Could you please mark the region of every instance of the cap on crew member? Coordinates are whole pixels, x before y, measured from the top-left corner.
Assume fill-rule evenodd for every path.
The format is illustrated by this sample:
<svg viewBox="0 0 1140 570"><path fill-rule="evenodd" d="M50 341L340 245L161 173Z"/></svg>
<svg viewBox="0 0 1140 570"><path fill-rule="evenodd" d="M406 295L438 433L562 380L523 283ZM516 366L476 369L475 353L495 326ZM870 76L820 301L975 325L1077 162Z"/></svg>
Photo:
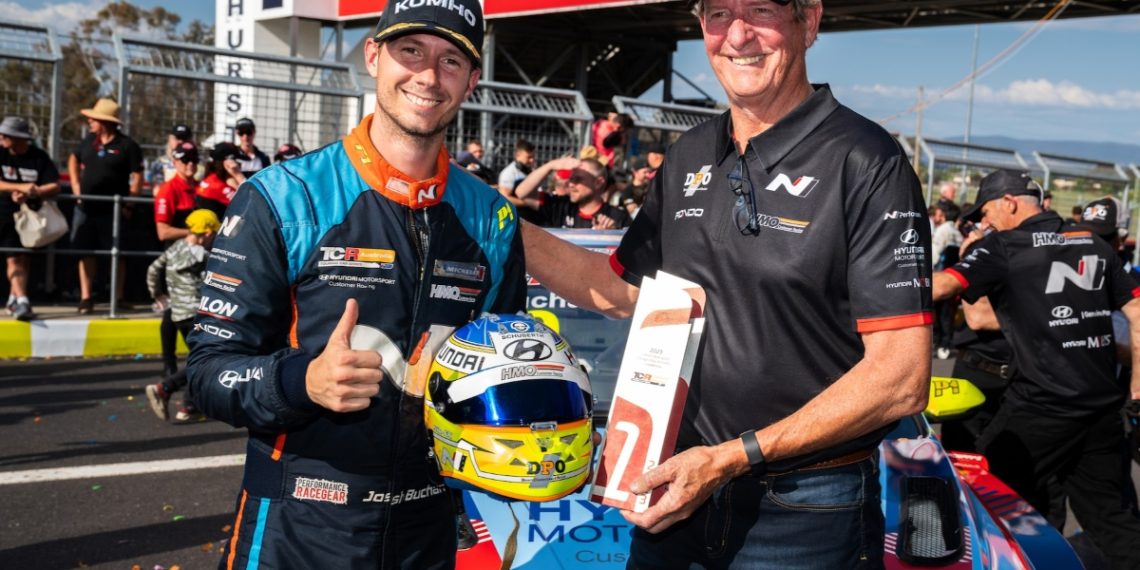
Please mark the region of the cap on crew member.
<svg viewBox="0 0 1140 570"><path fill-rule="evenodd" d="M180 123L173 126L170 133L172 135L177 139L181 141L189 141L193 139L193 133L191 128L185 124Z"/></svg>
<svg viewBox="0 0 1140 570"><path fill-rule="evenodd" d="M184 141L180 143L172 150L171 155L174 159L184 163L195 163L199 162L199 154L197 145L189 141Z"/></svg>
<svg viewBox="0 0 1140 570"><path fill-rule="evenodd" d="M256 131L256 127L254 121L249 118L242 118L237 121L235 125L235 129L237 132L241 132L245 131L254 132Z"/></svg>
<svg viewBox="0 0 1140 570"><path fill-rule="evenodd" d="M1118 234L1119 220L1119 208L1116 199L1111 197L1106 197L1090 202L1083 211L1080 223L1076 226L1108 239Z"/></svg>
<svg viewBox="0 0 1140 570"><path fill-rule="evenodd" d="M210 154L211 161L217 162L238 157L241 152L240 148L231 143L220 143L214 147Z"/></svg>
<svg viewBox="0 0 1140 570"><path fill-rule="evenodd" d="M986 176L980 181L978 194L973 206L964 213L962 218L967 221L978 221L982 218L981 211L986 202L998 199L1004 196L1032 195L1038 197L1038 204L1042 200L1044 192L1040 185L1031 178L1027 172L1010 170L998 170Z"/></svg>
<svg viewBox="0 0 1140 570"><path fill-rule="evenodd" d="M470 58L475 67L481 66L481 47L483 43L484 27L482 4L477 0L389 0L377 26L377 32L373 39L377 42L381 42L409 34L426 33L435 35L451 42Z"/></svg>

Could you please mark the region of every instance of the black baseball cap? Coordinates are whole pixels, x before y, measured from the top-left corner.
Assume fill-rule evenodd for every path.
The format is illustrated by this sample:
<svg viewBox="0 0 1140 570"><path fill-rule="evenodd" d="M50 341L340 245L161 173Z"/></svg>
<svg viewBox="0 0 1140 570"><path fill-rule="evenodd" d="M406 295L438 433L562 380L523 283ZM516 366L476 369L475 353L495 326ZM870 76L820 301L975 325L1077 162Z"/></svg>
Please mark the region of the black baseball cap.
<svg viewBox="0 0 1140 570"><path fill-rule="evenodd" d="M1089 202L1083 210L1080 223L1076 227L1090 231L1099 236L1103 236L1107 239L1117 234L1117 225L1119 208L1116 200L1110 196Z"/></svg>
<svg viewBox="0 0 1140 570"><path fill-rule="evenodd" d="M181 141L189 141L193 139L193 133L191 128L186 124L180 123L173 126L170 132L170 134L174 136Z"/></svg>
<svg viewBox="0 0 1140 570"><path fill-rule="evenodd" d="M172 151L171 155L174 159L184 163L195 163L199 162L199 153L197 145L189 141L180 142Z"/></svg>
<svg viewBox="0 0 1140 570"><path fill-rule="evenodd" d="M241 152L240 148L238 146L231 143L220 143L213 148L210 154L211 161L220 162L229 159L237 158Z"/></svg>
<svg viewBox="0 0 1140 570"><path fill-rule="evenodd" d="M437 2L430 0L389 0L376 28L377 32L373 38L377 43L410 34L423 33L432 34L450 41L469 57L476 67L481 67L481 51L484 35L483 9L479 0L444 0Z"/></svg>
<svg viewBox="0 0 1140 570"><path fill-rule="evenodd" d="M980 181L978 194L973 206L963 213L962 219L966 221L979 222L982 216L981 211L986 202L998 199L1006 195L1016 196L1021 195L1037 196L1039 204L1043 198L1044 190L1030 176L1028 172L1002 169L995 171L985 177Z"/></svg>
<svg viewBox="0 0 1140 570"><path fill-rule="evenodd" d="M241 118L236 122L235 126L235 130L239 132L244 131L248 131L255 132L256 128L255 124L253 120L249 118Z"/></svg>

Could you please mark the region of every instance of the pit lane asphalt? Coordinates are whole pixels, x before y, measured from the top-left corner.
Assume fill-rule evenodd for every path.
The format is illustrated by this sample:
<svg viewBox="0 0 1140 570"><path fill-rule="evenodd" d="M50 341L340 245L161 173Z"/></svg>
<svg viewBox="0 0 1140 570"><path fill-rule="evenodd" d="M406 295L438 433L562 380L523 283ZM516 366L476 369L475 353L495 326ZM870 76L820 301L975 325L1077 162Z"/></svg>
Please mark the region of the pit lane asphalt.
<svg viewBox="0 0 1140 570"><path fill-rule="evenodd" d="M159 473L111 476L88 476L67 480L0 484L0 567L49 570L69 568L130 569L134 563L147 570L159 565L169 568L177 563L183 570L217 567L221 546L233 521L234 502L243 472L240 465ZM162 365L156 360L52 360L0 363L0 478L22 471L234 455L244 453L245 432L211 420L178 426L164 423L149 409L143 390L147 383L155 382Z"/></svg>
<svg viewBox="0 0 1140 570"><path fill-rule="evenodd" d="M63 480L8 483L14 473L52 469L78 469L140 462L151 467L170 460L190 460L198 465L210 458L230 458L244 453L245 432L211 420L176 426L159 420L148 407L143 388L157 379L162 364L156 360L54 359L23 362L0 360L0 514L0 567L48 570L82 568L127 570L137 563L143 570L178 565L184 570L217 567L221 545L228 538L243 469L237 465L130 475L89 475ZM1069 539L1081 553L1089 570L1101 569L1084 536ZM933 360L933 375L950 376L953 360ZM1134 482L1140 483L1140 468L1132 464ZM1066 534L1072 534L1076 526L1071 514ZM178 408L172 401L171 414Z"/></svg>

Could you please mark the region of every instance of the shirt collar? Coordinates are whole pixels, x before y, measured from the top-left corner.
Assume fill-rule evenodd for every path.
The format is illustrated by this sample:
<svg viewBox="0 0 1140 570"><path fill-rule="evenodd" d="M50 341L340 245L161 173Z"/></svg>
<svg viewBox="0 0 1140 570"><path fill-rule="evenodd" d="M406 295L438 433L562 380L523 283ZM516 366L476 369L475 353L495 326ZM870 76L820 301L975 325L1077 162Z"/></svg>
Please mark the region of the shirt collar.
<svg viewBox="0 0 1140 570"><path fill-rule="evenodd" d="M807 99L765 131L749 139L749 145L759 158L763 167L771 168L787 155L840 106L832 94L828 84L812 84L813 92ZM735 147L732 137L731 112L726 112L717 119L721 122L717 129L721 135L718 139L717 156L718 165L730 156L735 156Z"/></svg>
<svg viewBox="0 0 1140 570"><path fill-rule="evenodd" d="M370 129L374 115L368 115L342 142L345 151L354 168L368 186L393 201L414 209L425 208L437 204L442 200L447 180L449 168L449 155L442 144L437 158L436 176L425 180L416 180L400 171L386 161L373 144L370 137Z"/></svg>
<svg viewBox="0 0 1140 570"><path fill-rule="evenodd" d="M1021 230L1028 230L1033 229L1033 226L1044 225L1052 226L1049 231L1058 231L1064 226L1064 222L1056 212L1046 210L1024 220L1016 229ZM1079 227L1073 229L1079 231Z"/></svg>

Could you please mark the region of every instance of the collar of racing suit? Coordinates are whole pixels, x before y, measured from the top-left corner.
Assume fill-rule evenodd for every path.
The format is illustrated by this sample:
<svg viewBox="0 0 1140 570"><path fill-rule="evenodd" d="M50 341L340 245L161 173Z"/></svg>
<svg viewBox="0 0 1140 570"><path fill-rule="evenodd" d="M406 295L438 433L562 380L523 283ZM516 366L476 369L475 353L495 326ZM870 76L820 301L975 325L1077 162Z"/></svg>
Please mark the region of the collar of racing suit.
<svg viewBox="0 0 1140 570"><path fill-rule="evenodd" d="M437 174L432 178L418 181L398 170L385 160L373 144L370 137L370 129L374 115L368 115L342 142L345 150L357 172L368 186L391 200L413 209L425 208L437 204L442 200L446 185L450 161L446 149L442 144L437 159L436 170Z"/></svg>

